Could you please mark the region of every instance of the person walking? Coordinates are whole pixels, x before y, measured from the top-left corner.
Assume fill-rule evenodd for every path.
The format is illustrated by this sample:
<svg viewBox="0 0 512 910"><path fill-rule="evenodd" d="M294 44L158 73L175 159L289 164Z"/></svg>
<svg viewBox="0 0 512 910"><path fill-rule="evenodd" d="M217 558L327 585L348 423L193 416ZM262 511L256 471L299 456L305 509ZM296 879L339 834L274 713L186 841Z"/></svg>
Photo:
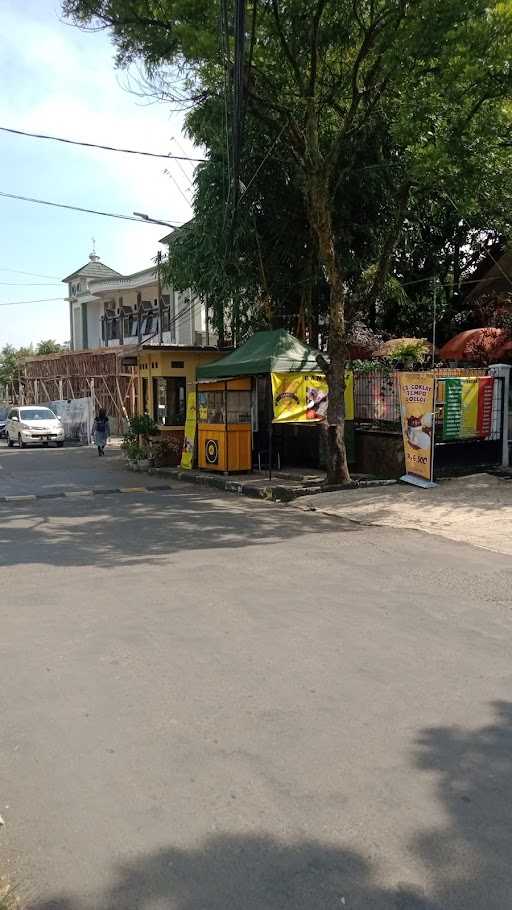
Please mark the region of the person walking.
<svg viewBox="0 0 512 910"><path fill-rule="evenodd" d="M108 418L105 409L101 408L98 412L93 424L92 433L95 443L98 449L98 456L103 456L105 447L108 439L110 436L110 427Z"/></svg>

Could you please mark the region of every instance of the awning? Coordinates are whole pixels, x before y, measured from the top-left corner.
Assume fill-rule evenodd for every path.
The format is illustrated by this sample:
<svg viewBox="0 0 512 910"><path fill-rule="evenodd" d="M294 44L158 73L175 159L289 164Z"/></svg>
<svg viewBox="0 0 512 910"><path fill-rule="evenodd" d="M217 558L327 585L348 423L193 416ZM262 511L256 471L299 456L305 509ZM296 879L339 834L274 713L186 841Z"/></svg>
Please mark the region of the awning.
<svg viewBox="0 0 512 910"><path fill-rule="evenodd" d="M197 380L223 379L253 375L290 372L324 372L321 353L316 349L304 344L286 330L256 332L248 341L236 350L215 362L197 368Z"/></svg>

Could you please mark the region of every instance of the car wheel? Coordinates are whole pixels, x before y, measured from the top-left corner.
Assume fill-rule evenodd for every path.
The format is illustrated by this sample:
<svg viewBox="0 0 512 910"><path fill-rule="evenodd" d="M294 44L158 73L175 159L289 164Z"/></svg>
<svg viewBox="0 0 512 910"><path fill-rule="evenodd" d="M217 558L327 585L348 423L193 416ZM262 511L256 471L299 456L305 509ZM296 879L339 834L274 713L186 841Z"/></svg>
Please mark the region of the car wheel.
<svg viewBox="0 0 512 910"><path fill-rule="evenodd" d="M43 441L42 445L44 446L42 447L47 447L49 446L49 442L47 441Z"/></svg>
<svg viewBox="0 0 512 910"><path fill-rule="evenodd" d="M7 443L9 448L11 448L14 446L14 442L7 433Z"/></svg>
<svg viewBox="0 0 512 910"><path fill-rule="evenodd" d="M64 445L64 441L58 441L57 443L56 441L56 446L60 448L62 448Z"/></svg>
<svg viewBox="0 0 512 910"><path fill-rule="evenodd" d="M27 444L23 442L21 435L22 434L18 434L18 442L19 448L26 448L26 446Z"/></svg>

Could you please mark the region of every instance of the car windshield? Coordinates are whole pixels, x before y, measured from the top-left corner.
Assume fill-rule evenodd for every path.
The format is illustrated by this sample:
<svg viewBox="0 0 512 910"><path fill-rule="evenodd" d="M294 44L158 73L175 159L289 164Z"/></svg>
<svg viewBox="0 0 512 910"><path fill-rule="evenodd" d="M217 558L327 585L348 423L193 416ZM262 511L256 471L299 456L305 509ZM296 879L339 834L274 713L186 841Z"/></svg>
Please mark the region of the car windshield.
<svg viewBox="0 0 512 910"><path fill-rule="evenodd" d="M6 408L0 407L0 421L6 420L7 418L8 409Z"/></svg>
<svg viewBox="0 0 512 910"><path fill-rule="evenodd" d="M33 408L29 409L24 409L20 411L20 419L24 421L55 420L56 418L54 413L50 410L46 408Z"/></svg>

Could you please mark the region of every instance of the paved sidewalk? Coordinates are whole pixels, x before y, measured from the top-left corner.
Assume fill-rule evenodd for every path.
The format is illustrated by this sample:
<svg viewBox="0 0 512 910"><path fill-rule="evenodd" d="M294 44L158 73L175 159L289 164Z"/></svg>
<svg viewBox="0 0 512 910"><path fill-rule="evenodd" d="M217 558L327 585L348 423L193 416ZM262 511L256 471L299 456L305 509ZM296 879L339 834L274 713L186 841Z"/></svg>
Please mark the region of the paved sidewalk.
<svg viewBox="0 0 512 910"><path fill-rule="evenodd" d="M442 481L435 489L425 490L404 484L369 489L327 493L304 497L293 504L295 508L316 510L366 524L415 529L512 556L512 479L483 474L472 476Z"/></svg>

